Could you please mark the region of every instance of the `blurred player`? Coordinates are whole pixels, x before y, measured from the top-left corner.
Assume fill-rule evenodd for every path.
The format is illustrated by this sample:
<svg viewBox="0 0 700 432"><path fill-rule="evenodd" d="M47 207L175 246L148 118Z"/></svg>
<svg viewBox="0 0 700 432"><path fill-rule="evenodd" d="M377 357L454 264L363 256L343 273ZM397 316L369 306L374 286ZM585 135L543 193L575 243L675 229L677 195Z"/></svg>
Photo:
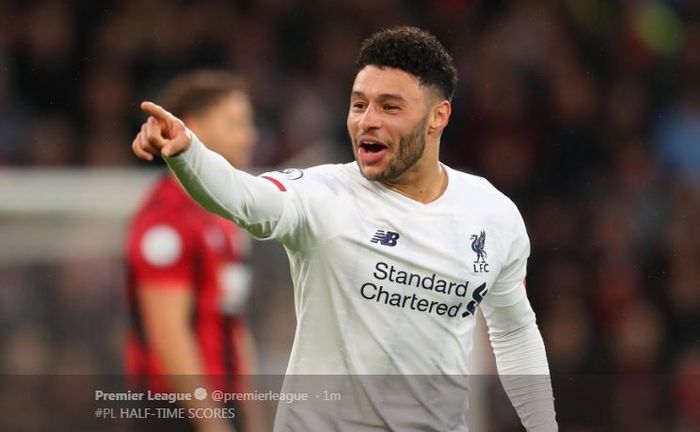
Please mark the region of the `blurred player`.
<svg viewBox="0 0 700 432"><path fill-rule="evenodd" d="M130 224L127 243L131 321L127 350L127 373L145 379L147 388L158 391L190 392L199 385L210 391L214 388L230 391L241 391L246 388L244 375L252 373L251 343L244 315L249 289L249 270L245 262L249 248L249 235L230 222L204 210L186 194L174 176L168 173L157 182ZM207 142L208 147L236 166L249 167L256 136L251 105L244 84L239 78L226 72L203 70L183 75L170 82L162 95L162 102L185 120L192 129ZM219 418L180 422L181 430L212 431L232 431L229 422ZM251 431L255 417L247 406L244 411L236 410L236 431ZM205 401L183 402L186 407L207 406ZM169 419L160 425L166 430L178 430ZM159 427L157 420L147 427ZM164 382L159 375L168 375Z"/></svg>
<svg viewBox="0 0 700 432"><path fill-rule="evenodd" d="M557 431L546 352L523 284L530 247L524 223L515 205L484 179L453 170L438 161L440 137L449 120L458 75L450 55L433 35L415 28L403 27L378 32L362 44L357 63L357 72L350 96L347 124L356 162L269 173L257 178L229 166L212 153L176 117L154 104L141 104L151 116L131 146L136 154L146 160L162 155L191 195L207 208L234 221L257 237L280 240L289 255L295 291L297 327L284 387L295 390L306 380L301 374L324 374L347 377L348 383L327 381L335 386L331 401L279 405L274 429L281 431L374 431L378 430L467 431L465 414L470 386L459 378L468 376L467 360L472 347L477 307L481 309L487 323L503 386L527 431Z"/></svg>

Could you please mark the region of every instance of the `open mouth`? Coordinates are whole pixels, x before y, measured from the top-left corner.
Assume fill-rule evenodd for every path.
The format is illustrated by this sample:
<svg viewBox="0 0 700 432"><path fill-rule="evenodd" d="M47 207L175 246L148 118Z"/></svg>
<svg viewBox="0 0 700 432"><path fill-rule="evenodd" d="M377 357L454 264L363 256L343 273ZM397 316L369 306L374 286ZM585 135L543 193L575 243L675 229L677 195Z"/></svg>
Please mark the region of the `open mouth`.
<svg viewBox="0 0 700 432"><path fill-rule="evenodd" d="M365 165L378 163L384 156L388 150L388 146L378 142L365 140L359 142L358 149L358 160L365 164Z"/></svg>
<svg viewBox="0 0 700 432"><path fill-rule="evenodd" d="M370 153L376 153L386 148L384 145L375 143L360 143L360 148L361 148Z"/></svg>

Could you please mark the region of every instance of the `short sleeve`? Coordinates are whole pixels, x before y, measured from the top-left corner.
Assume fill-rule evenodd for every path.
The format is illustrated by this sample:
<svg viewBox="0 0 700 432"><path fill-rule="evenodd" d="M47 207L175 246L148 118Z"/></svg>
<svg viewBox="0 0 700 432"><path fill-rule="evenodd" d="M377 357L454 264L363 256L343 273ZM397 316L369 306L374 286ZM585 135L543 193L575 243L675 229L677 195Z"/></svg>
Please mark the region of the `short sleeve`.
<svg viewBox="0 0 700 432"><path fill-rule="evenodd" d="M128 264L137 286L156 284L170 284L174 286L192 286L194 281L195 239L184 221L167 217L153 219L136 223L130 235L128 245Z"/></svg>
<svg viewBox="0 0 700 432"><path fill-rule="evenodd" d="M527 262L530 252L530 243L524 222L516 207L513 205L513 212L510 225L511 233L506 241L507 248L506 259L493 288L485 299L491 307L505 307L510 306L518 302L524 297L526 297L525 284L525 280L527 269Z"/></svg>

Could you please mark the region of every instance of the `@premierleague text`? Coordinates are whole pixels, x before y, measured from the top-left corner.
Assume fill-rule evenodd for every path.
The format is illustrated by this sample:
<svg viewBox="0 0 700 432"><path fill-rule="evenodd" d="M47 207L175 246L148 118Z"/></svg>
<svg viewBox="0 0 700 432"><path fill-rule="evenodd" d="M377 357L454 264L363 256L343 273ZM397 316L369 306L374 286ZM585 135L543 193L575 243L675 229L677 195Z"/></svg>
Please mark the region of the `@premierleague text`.
<svg viewBox="0 0 700 432"><path fill-rule="evenodd" d="M190 392L159 392L149 391L141 392L137 391L115 392L106 392L102 390L95 390L95 401L155 401L166 402L174 404L181 401L203 400L209 397L212 401L224 403L238 401L273 401L291 403L298 401L306 401L310 399L309 394L304 392L300 393L294 393L269 391L261 392L257 391L247 392L224 392L219 390L215 390L210 393L204 388L200 387ZM317 399L328 399L328 392L323 392L313 396Z"/></svg>
<svg viewBox="0 0 700 432"><path fill-rule="evenodd" d="M270 391L262 392L257 391L249 392L224 392L216 389L210 393L205 388L199 387L190 392L160 392L146 391L106 392L102 390L95 390L95 400L100 402L127 401L156 401L174 404L181 401L190 401L194 399L202 401L208 397L214 402L224 404L235 401L272 401L290 403L297 401L306 401L310 399L309 393L295 393ZM225 418L232 419L236 417L236 408L225 407L211 408L186 408L174 406L171 408L162 407L156 408L128 408L98 407L95 411L95 417L101 419L143 419L154 418L158 419L199 418ZM324 401L341 401L340 394L324 391L313 396L318 399Z"/></svg>

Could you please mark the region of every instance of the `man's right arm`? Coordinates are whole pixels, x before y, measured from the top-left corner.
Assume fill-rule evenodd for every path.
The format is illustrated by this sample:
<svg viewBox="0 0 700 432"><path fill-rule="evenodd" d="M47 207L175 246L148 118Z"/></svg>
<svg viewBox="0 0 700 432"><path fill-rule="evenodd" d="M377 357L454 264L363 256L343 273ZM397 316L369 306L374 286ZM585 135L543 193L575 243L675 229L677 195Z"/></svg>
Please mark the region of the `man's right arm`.
<svg viewBox="0 0 700 432"><path fill-rule="evenodd" d="M233 168L221 155L207 149L194 134L191 134L191 144L188 150L176 156L164 158L168 165L190 196L206 209L228 219L232 220L255 236L263 238L271 236L285 209L285 200L290 198L272 182Z"/></svg>
<svg viewBox="0 0 700 432"><path fill-rule="evenodd" d="M221 216L232 220L258 238L281 237L286 234L277 229L281 219L286 219L283 225L286 231L290 231L299 224L299 216L291 202L290 194L285 193L273 183L265 179L258 178L234 168L221 156L207 149L185 125L182 121L159 106L150 102L143 102L141 108L150 115L133 142L132 150L139 158L150 161L159 156L164 157L169 166L190 195L205 208Z"/></svg>

